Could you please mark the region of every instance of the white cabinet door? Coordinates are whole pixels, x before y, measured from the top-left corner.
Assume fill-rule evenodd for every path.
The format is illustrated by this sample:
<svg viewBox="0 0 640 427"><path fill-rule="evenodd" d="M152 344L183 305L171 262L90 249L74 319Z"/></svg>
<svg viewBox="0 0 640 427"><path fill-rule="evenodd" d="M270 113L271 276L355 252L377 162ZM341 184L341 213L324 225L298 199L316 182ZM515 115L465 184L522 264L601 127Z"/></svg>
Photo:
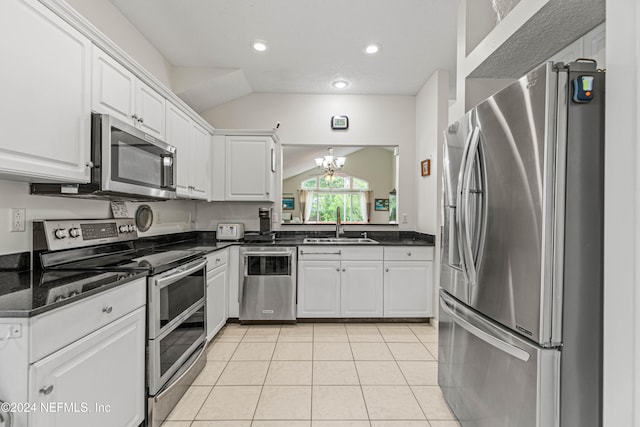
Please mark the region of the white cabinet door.
<svg viewBox="0 0 640 427"><path fill-rule="evenodd" d="M162 140L165 140L165 98L150 87L138 79L136 85L136 113L138 117L138 127L143 131Z"/></svg>
<svg viewBox="0 0 640 427"><path fill-rule="evenodd" d="M39 409L29 415L29 427L59 426L72 427L110 427L114 426L137 427L144 419L145 397L145 308L140 308L133 312L41 360L30 366L30 382L29 401L37 405ZM41 404L52 405L52 413L40 410ZM62 409L59 404L73 405ZM83 413L84 408L92 412Z"/></svg>
<svg viewBox="0 0 640 427"><path fill-rule="evenodd" d="M137 79L133 74L99 48L94 45L93 50L92 95L92 109L96 112L110 115L124 122L134 124L136 83Z"/></svg>
<svg viewBox="0 0 640 427"><path fill-rule="evenodd" d="M207 313L207 340L212 339L219 330L223 327L227 320L226 311L226 290L228 283L227 264L218 267L207 273L206 307Z"/></svg>
<svg viewBox="0 0 640 427"><path fill-rule="evenodd" d="M432 261L393 261L384 263L384 317L432 317L432 296L433 292L432 279Z"/></svg>
<svg viewBox="0 0 640 427"><path fill-rule="evenodd" d="M190 197L190 191L191 187L190 178L190 161L191 157L190 152L190 143L191 121L189 117L179 109L171 103L167 103L166 112L166 142L171 145L177 147L176 160L176 170L177 174L176 191L178 196L186 197Z"/></svg>
<svg viewBox="0 0 640 427"><path fill-rule="evenodd" d="M226 192L225 196L226 200L258 201L273 201L273 192L271 187L273 170L276 166L272 162L276 157L272 156L273 146L273 141L271 137L251 136L227 136L225 149L226 153Z"/></svg>
<svg viewBox="0 0 640 427"><path fill-rule="evenodd" d="M341 266L341 317L382 317L383 313L383 286L382 261L342 261Z"/></svg>
<svg viewBox="0 0 640 427"><path fill-rule="evenodd" d="M209 187L211 180L209 164L209 152L211 144L211 137L207 130L197 124L192 122L191 139L190 169L191 173L191 194L192 198L197 199L207 200L209 196Z"/></svg>
<svg viewBox="0 0 640 427"><path fill-rule="evenodd" d="M0 106L0 127L2 134L0 145L0 175L9 175L32 181L62 181L89 182L90 171L87 165L90 159L90 92L91 42L85 37L36 0L3 0L0 15L2 66L0 72L2 99Z"/></svg>
<svg viewBox="0 0 640 427"><path fill-rule="evenodd" d="M341 313L340 308L340 300L341 296L340 287L340 276L341 272L340 261L303 261L299 262L298 281L298 288L297 317L304 318L333 317L340 317Z"/></svg>
<svg viewBox="0 0 640 427"><path fill-rule="evenodd" d="M94 45L93 50L92 97L92 108L95 112L112 115L120 120L137 127L146 133L162 140L165 140L165 98L143 82L123 66L99 48Z"/></svg>
<svg viewBox="0 0 640 427"><path fill-rule="evenodd" d="M239 269L239 246L234 245L229 248L228 276L229 276L227 292L228 297L227 318L239 318L239 289L240 277L241 277Z"/></svg>

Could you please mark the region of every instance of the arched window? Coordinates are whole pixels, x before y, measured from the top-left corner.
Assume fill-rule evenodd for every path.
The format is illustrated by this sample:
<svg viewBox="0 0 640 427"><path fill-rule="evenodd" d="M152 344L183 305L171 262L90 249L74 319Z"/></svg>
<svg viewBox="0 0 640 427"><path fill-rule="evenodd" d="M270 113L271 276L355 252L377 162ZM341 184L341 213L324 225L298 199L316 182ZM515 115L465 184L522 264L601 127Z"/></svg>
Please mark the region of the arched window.
<svg viewBox="0 0 640 427"><path fill-rule="evenodd" d="M305 223L335 223L337 216L337 208L340 208L341 223L368 223L370 214L370 194L368 181L353 176L343 175L338 175L329 180L319 177L311 178L302 182L300 188L307 192L305 207L303 214Z"/></svg>

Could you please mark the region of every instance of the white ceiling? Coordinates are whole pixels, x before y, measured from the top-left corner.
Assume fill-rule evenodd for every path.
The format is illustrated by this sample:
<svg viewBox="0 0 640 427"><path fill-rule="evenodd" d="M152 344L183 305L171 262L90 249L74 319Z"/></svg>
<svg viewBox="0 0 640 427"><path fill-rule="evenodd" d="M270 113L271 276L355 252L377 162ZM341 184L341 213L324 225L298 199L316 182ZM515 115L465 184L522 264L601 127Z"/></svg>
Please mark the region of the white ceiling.
<svg viewBox="0 0 640 427"><path fill-rule="evenodd" d="M116 7L136 26L179 72L194 66L202 78L202 69L212 71L209 80L200 78L191 87L182 80L178 93L199 112L233 98L252 92L285 93L321 93L415 95L437 68L448 70L454 83L456 50L456 13L458 1L452 0L164 0L111 0ZM361 50L372 41L381 44L382 51L374 56L365 55ZM249 45L255 39L265 40L269 47L265 53L256 53ZM350 86L343 90L334 89L330 83L337 79L349 80ZM215 88L226 90L224 96L208 95Z"/></svg>

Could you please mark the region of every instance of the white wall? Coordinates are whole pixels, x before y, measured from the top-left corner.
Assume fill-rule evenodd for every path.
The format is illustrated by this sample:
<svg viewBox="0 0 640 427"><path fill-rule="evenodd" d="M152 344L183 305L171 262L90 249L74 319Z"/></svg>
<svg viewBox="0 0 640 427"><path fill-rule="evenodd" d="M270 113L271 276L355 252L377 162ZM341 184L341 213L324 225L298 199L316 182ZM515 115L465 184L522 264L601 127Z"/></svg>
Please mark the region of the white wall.
<svg viewBox="0 0 640 427"><path fill-rule="evenodd" d="M70 5L127 53L137 62L153 75L168 88L172 89L171 75L172 67L161 54L137 28L108 0L66 0Z"/></svg>
<svg viewBox="0 0 640 427"><path fill-rule="evenodd" d="M604 427L640 426L640 175L637 168L640 160L640 90L637 84L640 80L640 6L637 0L611 0L607 2L606 49L607 76L606 113L605 192L604 351Z"/></svg>
<svg viewBox="0 0 640 427"><path fill-rule="evenodd" d="M19 252L32 251L32 220L37 219L96 219L111 218L110 205L108 201L79 199L29 195L29 183L0 180L0 255ZM188 201L148 202L154 213L154 224L150 230L145 233L140 233L141 237L169 233L188 231L194 228L191 221L195 218L195 209L194 202ZM11 218L11 208L26 208L27 227L25 232L10 232ZM127 203L130 216L133 217L137 208L141 203Z"/></svg>
<svg viewBox="0 0 640 427"><path fill-rule="evenodd" d="M419 167L414 167L414 175L417 182L416 187L417 213L416 229L421 232L438 235L440 206L438 202L441 189L441 167L443 135L448 122L448 86L449 82L448 73L443 70L438 70L430 77L416 97L416 142L415 155L417 164L427 158L431 159L431 175L422 178Z"/></svg>
<svg viewBox="0 0 640 427"><path fill-rule="evenodd" d="M438 313L437 306L439 286L440 267L440 228L442 223L441 212L442 184L441 169L443 149L443 133L447 128L449 103L448 99L449 77L447 72L443 70L437 70L427 81L416 97L416 163L427 158L431 158L431 176L422 177L420 171L416 170L416 186L417 218L416 231L436 235L434 254L433 282L435 285L433 291L434 313Z"/></svg>
<svg viewBox="0 0 640 427"><path fill-rule="evenodd" d="M282 144L302 144L330 146L349 145L399 145L398 217L400 222L399 228L409 230L415 230L416 212L414 196L415 174L418 169L415 159L415 97L409 96L329 95L281 94L254 93L202 113L203 117L218 129L231 128L270 129L280 120L281 125L278 131ZM331 131L330 120L333 115L347 115L349 119L349 131ZM206 221L203 209L199 214L198 228ZM213 207L205 210L212 215L220 213L220 209ZM285 229L292 230L300 227L307 230L313 226L299 226L290 225ZM272 205L279 216L281 207L279 202ZM391 229L398 229L396 226L379 226ZM353 226L349 228L358 229L367 226ZM406 213L406 223L401 220ZM322 225L313 227L323 229ZM278 191L277 200L281 197Z"/></svg>

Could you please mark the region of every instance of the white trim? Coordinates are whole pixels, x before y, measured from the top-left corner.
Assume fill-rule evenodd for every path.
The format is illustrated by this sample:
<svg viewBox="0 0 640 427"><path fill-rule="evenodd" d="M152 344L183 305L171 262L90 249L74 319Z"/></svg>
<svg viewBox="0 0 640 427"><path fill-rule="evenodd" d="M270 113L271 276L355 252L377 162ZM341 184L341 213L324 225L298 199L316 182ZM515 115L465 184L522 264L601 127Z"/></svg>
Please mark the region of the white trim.
<svg viewBox="0 0 640 427"><path fill-rule="evenodd" d="M607 2L606 48L607 78L605 169L605 248L604 271L604 364L603 387L603 425L607 427L628 426L640 426L640 201L640 174L636 171L640 160L640 90L637 83L640 79L640 7L636 0L616 0Z"/></svg>
<svg viewBox="0 0 640 427"><path fill-rule="evenodd" d="M210 123L205 120L174 93L156 78L140 65L136 61L85 18L63 0L37 0L92 41L92 43L104 51L109 55L134 74L141 80L185 112L196 122L205 128L209 133L213 133L214 129Z"/></svg>

